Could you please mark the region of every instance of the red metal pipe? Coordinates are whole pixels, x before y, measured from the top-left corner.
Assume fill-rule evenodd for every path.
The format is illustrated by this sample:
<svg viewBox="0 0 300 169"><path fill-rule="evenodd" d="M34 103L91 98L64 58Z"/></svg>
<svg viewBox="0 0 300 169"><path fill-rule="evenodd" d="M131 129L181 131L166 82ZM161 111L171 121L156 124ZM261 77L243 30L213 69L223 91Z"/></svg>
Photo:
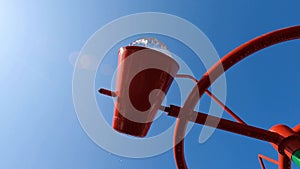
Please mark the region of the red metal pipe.
<svg viewBox="0 0 300 169"><path fill-rule="evenodd" d="M218 122L218 124L216 128L230 132L249 137L258 139L264 141L270 142L276 144L276 145L280 143L284 138L279 134L278 133L248 125L245 125L240 123L225 119L199 112L194 112L196 111L192 112L197 115L196 119L192 116L179 116L179 112L181 112L181 108L177 106L171 105L170 108L164 110L169 113L167 114L170 116L178 118L182 120L194 122L198 124L206 125L211 127L215 127L216 122ZM208 121L205 120L209 118L210 120Z"/></svg>
<svg viewBox="0 0 300 169"><path fill-rule="evenodd" d="M291 161L289 157L285 155L278 153L279 162L278 165L278 169L291 169Z"/></svg>
<svg viewBox="0 0 300 169"><path fill-rule="evenodd" d="M222 107L225 111L226 112L231 116L237 121L240 123L247 125L243 120L239 117L228 107L224 104L214 95L208 90L205 91L207 95L211 97L214 101ZM186 74L177 74L176 77L179 78L186 78L190 79L197 84L198 81L193 76Z"/></svg>
<svg viewBox="0 0 300 169"><path fill-rule="evenodd" d="M215 96L208 90L205 91L207 95L208 95L218 104L222 107L225 111L226 112L231 116L237 121L242 124L247 125L246 122L245 122L237 115L228 107L224 104Z"/></svg>
<svg viewBox="0 0 300 169"><path fill-rule="evenodd" d="M240 46L232 51L226 55L206 72L198 82L189 95L183 106L183 108L188 116L193 110L195 106L201 97L211 84L221 75L227 70L234 65L243 59L259 50L263 49L269 46L290 40L296 39L300 39L300 26L291 27L282 29L271 32L256 38ZM184 151L184 137L186 128L188 121L186 120L178 119L176 123L174 138L174 153L176 164L178 169L187 169L187 165L185 160Z"/></svg>
<svg viewBox="0 0 300 169"><path fill-rule="evenodd" d="M263 159L267 160L268 161L277 165L279 164L278 161L277 161L273 159L268 157L261 154L258 154L258 158L260 163L261 168L264 169L265 169L264 162L263 164Z"/></svg>
<svg viewBox="0 0 300 169"><path fill-rule="evenodd" d="M104 95L106 95L112 97L117 97L117 93L110 90L104 89L105 88L101 88L97 91L100 93Z"/></svg>

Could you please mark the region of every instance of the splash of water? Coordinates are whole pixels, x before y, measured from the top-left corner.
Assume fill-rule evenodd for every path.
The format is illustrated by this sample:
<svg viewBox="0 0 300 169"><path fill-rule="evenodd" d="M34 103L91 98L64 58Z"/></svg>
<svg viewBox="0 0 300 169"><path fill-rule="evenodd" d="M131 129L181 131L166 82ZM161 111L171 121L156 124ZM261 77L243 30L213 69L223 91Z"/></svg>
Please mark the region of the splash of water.
<svg viewBox="0 0 300 169"><path fill-rule="evenodd" d="M145 47L159 51L165 54L166 54L171 57L171 53L166 46L166 45L159 40L155 38L140 38L142 39L138 39L131 43L130 46L140 46Z"/></svg>

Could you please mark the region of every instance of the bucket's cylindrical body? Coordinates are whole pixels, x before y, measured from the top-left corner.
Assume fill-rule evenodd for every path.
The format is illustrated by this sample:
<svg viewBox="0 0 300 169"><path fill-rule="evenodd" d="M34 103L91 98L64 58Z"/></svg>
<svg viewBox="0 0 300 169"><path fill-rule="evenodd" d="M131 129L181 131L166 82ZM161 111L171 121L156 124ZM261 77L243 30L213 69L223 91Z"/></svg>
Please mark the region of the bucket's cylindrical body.
<svg viewBox="0 0 300 169"><path fill-rule="evenodd" d="M128 46L120 48L119 52L116 90L118 95L118 98L115 103L113 122L113 128L118 131L127 134L135 136L144 137L147 133L156 114L175 76L179 69L179 66L176 61L166 54L156 50L138 46Z"/></svg>

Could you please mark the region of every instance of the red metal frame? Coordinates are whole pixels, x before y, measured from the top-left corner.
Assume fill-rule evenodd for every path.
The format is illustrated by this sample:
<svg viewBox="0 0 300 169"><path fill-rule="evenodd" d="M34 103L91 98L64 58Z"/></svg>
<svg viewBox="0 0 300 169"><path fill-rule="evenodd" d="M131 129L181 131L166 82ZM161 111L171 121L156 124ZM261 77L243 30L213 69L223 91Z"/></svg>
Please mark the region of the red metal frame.
<svg viewBox="0 0 300 169"><path fill-rule="evenodd" d="M232 51L226 55L206 72L198 82L189 95L182 108L188 117L189 117L198 101L204 93L215 80L231 67L243 59L252 54L260 50L273 45L290 40L299 39L300 37L300 26L295 26L287 28L274 31L261 36L254 39L240 46ZM184 149L184 138L187 125L189 119L178 118L175 129L174 140L174 153L176 164L178 169L187 169L187 165L185 160ZM281 143L284 139L278 134L269 133L265 130L260 132L261 129L253 128L251 137L258 138L262 137L267 141L271 142L277 145ZM284 155L279 155L279 169L289 169L291 165L290 164L290 158L288 158ZM233 129L239 125L225 121L224 128L228 131L235 130ZM246 124L241 126L241 131L250 128ZM217 128L221 126L223 119L219 119L220 122Z"/></svg>
<svg viewBox="0 0 300 169"><path fill-rule="evenodd" d="M268 33L258 37L238 47L226 55L206 72L198 82L193 76L180 74L176 77L183 78L191 78L196 84L189 95L182 108L177 106L172 105L169 107L162 107L159 109L166 111L169 115L177 118L174 134L174 155L176 163L178 169L188 169L185 159L184 150L184 138L188 120L196 123L214 127L223 130L257 139L270 142L279 153L278 161L275 160L262 155L258 156L262 169L265 169L262 159L264 159L278 165L280 169L291 169L291 156L296 150L300 150L300 124L293 129L288 128L287 126L279 125L274 126L271 130L267 130L248 125L208 90L208 89L213 82L226 71L243 59L261 49L283 42L300 38L300 26L293 26ZM205 92L214 100L228 113L234 118L237 122L194 111L195 106ZM104 89L99 89L100 93L114 97L116 97L117 93ZM178 113L182 110L184 115ZM211 120L206 121L207 117ZM196 119L192 118L196 115Z"/></svg>

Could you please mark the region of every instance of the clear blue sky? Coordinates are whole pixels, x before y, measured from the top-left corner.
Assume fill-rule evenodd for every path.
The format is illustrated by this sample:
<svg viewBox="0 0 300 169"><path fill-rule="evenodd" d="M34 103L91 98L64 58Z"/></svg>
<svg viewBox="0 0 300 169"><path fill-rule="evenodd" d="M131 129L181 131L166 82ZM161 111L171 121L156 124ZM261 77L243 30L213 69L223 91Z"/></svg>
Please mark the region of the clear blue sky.
<svg viewBox="0 0 300 169"><path fill-rule="evenodd" d="M72 81L73 67L70 61L70 56L79 51L92 34L107 23L122 16L139 12L160 12L169 13L184 18L198 27L208 36L221 57L239 45L259 35L275 29L300 24L300 18L299 11L300 1L296 0L284 1L267 1L263 2L258 0L248 1L190 1L186 2L153 0L143 2L135 0L131 1L75 1L63 2L55 0L45 2L31 1L1 0L0 5L0 91L1 95L0 108L0 169L64 169L68 168L79 169L99 169L170 168L175 168L172 150L156 157L141 159L129 159L113 155L105 151L92 142L82 129L76 116L72 98ZM267 129L276 124L283 123L292 127L300 122L300 79L299 75L300 51L300 40L278 45L259 52L248 58L227 72L227 104L247 122ZM247 169L260 168L256 154L260 153L276 159L277 154L269 144L259 141L221 131L217 131L205 144L198 144L198 137L202 126L195 126L186 138L186 155L190 168L216 169L225 168L240 168ZM199 78L205 71L191 61L186 61L190 63L195 75ZM268 169L276 168L274 165L267 163ZM159 120L152 125L159 126ZM110 56L111 62L115 62L114 58ZM181 51L183 47L175 50Z"/></svg>

